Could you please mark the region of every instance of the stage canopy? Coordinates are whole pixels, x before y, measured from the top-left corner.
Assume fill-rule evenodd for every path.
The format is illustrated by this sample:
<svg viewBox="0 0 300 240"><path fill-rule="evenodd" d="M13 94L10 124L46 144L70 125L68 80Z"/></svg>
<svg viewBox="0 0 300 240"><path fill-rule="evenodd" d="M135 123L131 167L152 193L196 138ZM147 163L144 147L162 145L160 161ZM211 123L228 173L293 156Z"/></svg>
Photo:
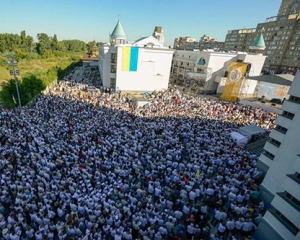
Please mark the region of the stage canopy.
<svg viewBox="0 0 300 240"><path fill-rule="evenodd" d="M287 86L291 86L291 84L294 78L294 76L290 74L276 74L272 75L268 75L254 76L247 77L248 79L260 81L275 84Z"/></svg>
<svg viewBox="0 0 300 240"><path fill-rule="evenodd" d="M239 133L247 137L247 138L251 138L251 136L262 133L264 133L267 131L255 125L247 125L249 126L242 127L239 129Z"/></svg>

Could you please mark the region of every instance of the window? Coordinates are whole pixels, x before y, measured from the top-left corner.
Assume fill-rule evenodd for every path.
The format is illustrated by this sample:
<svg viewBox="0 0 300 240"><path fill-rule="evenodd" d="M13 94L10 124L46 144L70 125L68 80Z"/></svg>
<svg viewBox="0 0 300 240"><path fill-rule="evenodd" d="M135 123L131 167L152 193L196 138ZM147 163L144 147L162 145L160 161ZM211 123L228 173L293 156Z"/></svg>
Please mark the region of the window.
<svg viewBox="0 0 300 240"><path fill-rule="evenodd" d="M116 58L117 60L116 54L117 53L111 53L111 63L116 63Z"/></svg>
<svg viewBox="0 0 300 240"><path fill-rule="evenodd" d="M300 212L300 201L296 198L294 197L286 191L281 193L276 193L284 199L291 205L295 208Z"/></svg>
<svg viewBox="0 0 300 240"><path fill-rule="evenodd" d="M116 73L116 66L115 65L111 65L111 73Z"/></svg>
<svg viewBox="0 0 300 240"><path fill-rule="evenodd" d="M275 157L276 156L271 153L265 150L264 149L263 154L269 158L269 159L273 160Z"/></svg>
<svg viewBox="0 0 300 240"><path fill-rule="evenodd" d="M289 97L289 101L290 101L300 104L300 98L295 96L290 95L292 96Z"/></svg>
<svg viewBox="0 0 300 240"><path fill-rule="evenodd" d="M280 212L274 208L272 209L270 209L269 212L279 221L287 228L288 228L291 233L296 236L299 231L299 229L288 219Z"/></svg>
<svg viewBox="0 0 300 240"><path fill-rule="evenodd" d="M293 174L288 174L286 175L295 181L300 184L300 173L296 172ZM299 154L298 156L300 156Z"/></svg>
<svg viewBox="0 0 300 240"><path fill-rule="evenodd" d="M282 116L292 120L295 114L291 113L287 111L283 111Z"/></svg>
<svg viewBox="0 0 300 240"><path fill-rule="evenodd" d="M281 144L282 143L272 138L270 138L269 142L277 147L280 147Z"/></svg>
<svg viewBox="0 0 300 240"><path fill-rule="evenodd" d="M114 88L113 89L116 87L116 79L114 78L110 78L110 88Z"/></svg>

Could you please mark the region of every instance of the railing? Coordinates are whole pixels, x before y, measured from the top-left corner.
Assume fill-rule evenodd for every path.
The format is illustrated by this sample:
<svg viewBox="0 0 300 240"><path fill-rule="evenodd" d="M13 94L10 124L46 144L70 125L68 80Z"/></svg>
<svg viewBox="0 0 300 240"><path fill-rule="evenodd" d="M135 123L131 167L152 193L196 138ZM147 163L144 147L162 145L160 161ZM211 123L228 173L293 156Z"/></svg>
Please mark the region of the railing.
<svg viewBox="0 0 300 240"><path fill-rule="evenodd" d="M268 139L269 138L264 138L266 139L259 140L249 144L246 146L246 150L248 150L248 151L261 146L264 146L266 142Z"/></svg>

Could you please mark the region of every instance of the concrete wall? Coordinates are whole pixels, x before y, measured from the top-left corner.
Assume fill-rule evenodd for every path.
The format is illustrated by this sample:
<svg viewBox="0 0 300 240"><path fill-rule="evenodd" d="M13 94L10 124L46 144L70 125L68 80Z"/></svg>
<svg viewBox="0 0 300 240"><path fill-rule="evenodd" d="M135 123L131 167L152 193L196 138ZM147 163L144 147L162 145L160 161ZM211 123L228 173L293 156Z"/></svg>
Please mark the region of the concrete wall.
<svg viewBox="0 0 300 240"><path fill-rule="evenodd" d="M110 72L111 52L110 47L106 46L100 48L99 55L99 70L100 76L102 80L103 84L103 86L108 87L110 87ZM111 48L113 48L112 46Z"/></svg>
<svg viewBox="0 0 300 240"><path fill-rule="evenodd" d="M285 97L286 99L289 97L288 92L290 88L289 86L286 86L275 84L264 82L258 82L257 89L257 97L260 97L265 96L266 99L270 100L273 98L279 98L283 100Z"/></svg>
<svg viewBox="0 0 300 240"><path fill-rule="evenodd" d="M274 229L273 227L268 224L269 223L262 219L257 229L253 235L256 240L284 240Z"/></svg>
<svg viewBox="0 0 300 240"><path fill-rule="evenodd" d="M226 62L233 62L237 60L237 58L236 54L225 53L205 52L205 53L210 55L208 66L211 69L212 73L211 77L208 81L206 88L208 92L217 90L219 85L220 84L215 83L215 77L218 76L224 77L225 72L225 68Z"/></svg>

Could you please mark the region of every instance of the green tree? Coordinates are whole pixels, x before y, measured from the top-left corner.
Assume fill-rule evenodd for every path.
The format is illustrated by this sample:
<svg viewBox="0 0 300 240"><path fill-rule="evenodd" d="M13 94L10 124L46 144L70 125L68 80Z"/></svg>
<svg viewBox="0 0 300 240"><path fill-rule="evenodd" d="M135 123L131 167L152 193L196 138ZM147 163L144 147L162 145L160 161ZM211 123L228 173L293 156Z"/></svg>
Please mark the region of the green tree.
<svg viewBox="0 0 300 240"><path fill-rule="evenodd" d="M41 55L49 55L49 49L51 52L51 42L49 36L45 33L38 33L37 36L38 41L39 41L37 45L37 52Z"/></svg>
<svg viewBox="0 0 300 240"><path fill-rule="evenodd" d="M15 80L13 79L11 79L6 82L3 82L1 85L2 89L0 92L0 97L3 103L4 107L9 109L13 108L18 105L17 102L17 93L16 89ZM21 102L22 104L22 101Z"/></svg>
<svg viewBox="0 0 300 240"><path fill-rule="evenodd" d="M44 90L46 86L41 79L32 74L31 74L24 76L22 82L21 82L17 79L18 83L21 101L21 105L23 106L27 104L31 101L39 94ZM16 88L15 81L14 79L10 79L9 81L3 83L2 85L2 89L0 92L0 97L3 103L5 108L9 108L10 109L15 107L18 106L18 101Z"/></svg>
<svg viewBox="0 0 300 240"><path fill-rule="evenodd" d="M28 74L30 75L25 76L22 81L20 85L20 90L21 102L25 105L31 101L38 95L46 88L46 86L41 79L37 78L38 77L32 74Z"/></svg>
<svg viewBox="0 0 300 240"><path fill-rule="evenodd" d="M55 33L52 39L51 45L51 49L53 50L58 50L58 43L57 36Z"/></svg>
<svg viewBox="0 0 300 240"><path fill-rule="evenodd" d="M27 46L26 35L26 33L24 29L23 32L22 30L20 36L21 40L21 44L25 47Z"/></svg>
<svg viewBox="0 0 300 240"><path fill-rule="evenodd" d="M33 41L33 37L31 36L27 36L26 39L26 48L28 52L35 52L35 48L34 50L35 46Z"/></svg>

